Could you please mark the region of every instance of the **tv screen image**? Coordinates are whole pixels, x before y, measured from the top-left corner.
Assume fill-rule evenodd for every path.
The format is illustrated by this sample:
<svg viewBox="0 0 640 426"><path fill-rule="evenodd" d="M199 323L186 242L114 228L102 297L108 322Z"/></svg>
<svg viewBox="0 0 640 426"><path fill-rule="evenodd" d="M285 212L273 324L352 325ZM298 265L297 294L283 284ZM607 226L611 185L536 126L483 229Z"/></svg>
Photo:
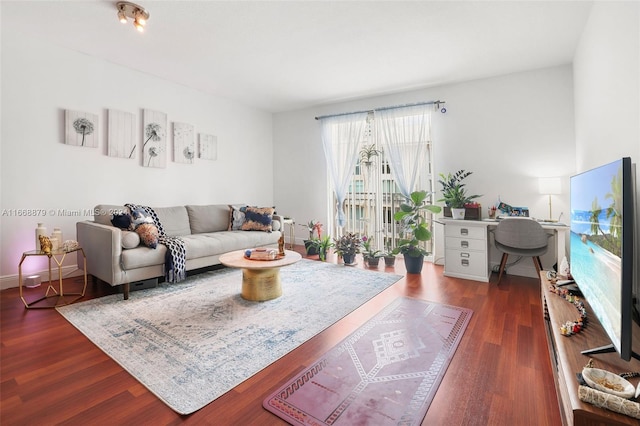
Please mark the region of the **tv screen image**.
<svg viewBox="0 0 640 426"><path fill-rule="evenodd" d="M632 356L638 358L632 347L633 305L633 270L635 262L633 252L635 195L633 189L632 164L630 158L626 157L619 160L593 169L571 177L570 259L573 278L612 342L612 345L584 351L583 354L590 354L617 351L623 359L628 361Z"/></svg>

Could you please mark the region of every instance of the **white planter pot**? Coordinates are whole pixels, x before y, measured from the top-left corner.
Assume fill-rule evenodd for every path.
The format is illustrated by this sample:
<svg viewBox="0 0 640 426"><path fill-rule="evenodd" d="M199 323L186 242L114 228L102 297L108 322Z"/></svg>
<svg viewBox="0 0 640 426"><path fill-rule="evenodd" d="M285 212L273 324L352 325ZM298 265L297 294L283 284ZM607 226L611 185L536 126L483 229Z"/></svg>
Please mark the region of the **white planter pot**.
<svg viewBox="0 0 640 426"><path fill-rule="evenodd" d="M465 208L453 208L451 209L452 213L452 218L458 220L463 220L465 217Z"/></svg>

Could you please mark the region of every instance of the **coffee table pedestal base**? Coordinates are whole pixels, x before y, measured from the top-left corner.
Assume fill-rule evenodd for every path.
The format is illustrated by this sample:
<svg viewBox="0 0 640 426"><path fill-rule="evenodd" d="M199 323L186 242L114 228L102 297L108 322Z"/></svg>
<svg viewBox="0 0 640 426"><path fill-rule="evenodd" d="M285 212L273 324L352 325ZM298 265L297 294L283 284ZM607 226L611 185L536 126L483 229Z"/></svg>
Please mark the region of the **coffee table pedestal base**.
<svg viewBox="0 0 640 426"><path fill-rule="evenodd" d="M243 278L241 294L244 299L252 301L265 301L274 299L280 297L282 293L281 283L280 279L279 268L269 269L243 269Z"/></svg>

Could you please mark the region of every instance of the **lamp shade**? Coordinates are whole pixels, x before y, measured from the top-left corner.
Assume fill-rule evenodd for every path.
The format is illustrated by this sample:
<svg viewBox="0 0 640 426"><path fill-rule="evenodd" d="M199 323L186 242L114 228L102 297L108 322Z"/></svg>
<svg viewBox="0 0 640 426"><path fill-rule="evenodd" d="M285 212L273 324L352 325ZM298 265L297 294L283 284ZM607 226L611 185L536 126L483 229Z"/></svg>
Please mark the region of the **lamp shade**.
<svg viewBox="0 0 640 426"><path fill-rule="evenodd" d="M539 193L544 195L561 194L562 190L561 177L540 177L539 180Z"/></svg>

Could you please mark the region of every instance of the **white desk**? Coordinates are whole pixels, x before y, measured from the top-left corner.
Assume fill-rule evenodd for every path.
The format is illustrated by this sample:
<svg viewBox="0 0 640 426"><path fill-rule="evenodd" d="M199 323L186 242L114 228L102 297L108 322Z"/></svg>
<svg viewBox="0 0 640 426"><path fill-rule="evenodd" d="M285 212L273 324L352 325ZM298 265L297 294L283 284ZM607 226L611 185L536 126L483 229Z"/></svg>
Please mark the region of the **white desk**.
<svg viewBox="0 0 640 426"><path fill-rule="evenodd" d="M444 275L449 276L480 281L488 282L491 274L491 267L489 259L490 240L489 235L490 228L497 227L499 220L493 220L487 219L478 221L468 220L456 220L443 218L438 221L444 224L445 244L445 256ZM543 229L553 232L556 243L556 254L558 267L565 256L566 233L570 228L565 225L557 225L545 223L541 223Z"/></svg>

